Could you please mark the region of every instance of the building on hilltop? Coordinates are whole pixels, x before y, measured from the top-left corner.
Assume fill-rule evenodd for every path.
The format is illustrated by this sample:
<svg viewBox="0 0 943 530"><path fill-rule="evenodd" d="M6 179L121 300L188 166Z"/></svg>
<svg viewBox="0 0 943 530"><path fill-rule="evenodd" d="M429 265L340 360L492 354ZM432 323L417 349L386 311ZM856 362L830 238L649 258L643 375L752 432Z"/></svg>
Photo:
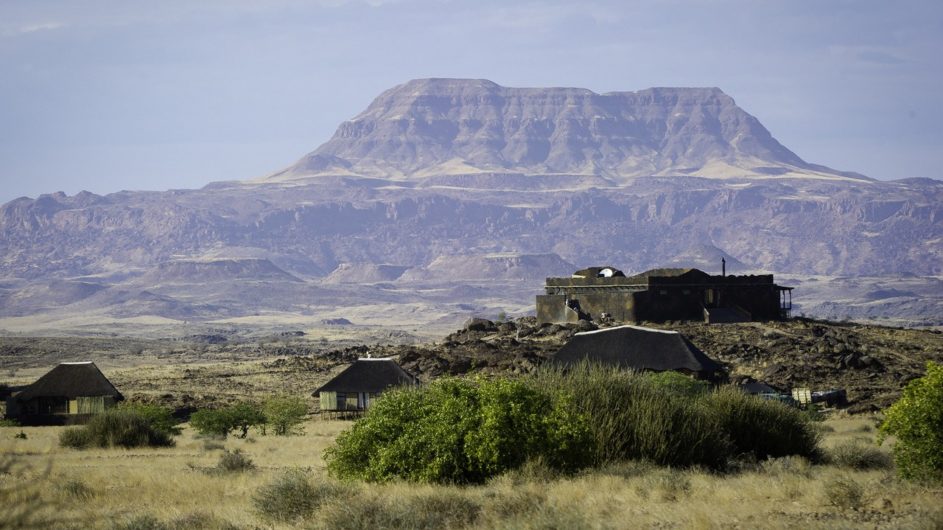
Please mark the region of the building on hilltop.
<svg viewBox="0 0 943 530"><path fill-rule="evenodd" d="M418 379L404 370L392 358L361 358L311 394L319 398L321 412L339 413L350 412L359 413L368 409L372 400L391 387L402 386L410 386L419 384Z"/></svg>
<svg viewBox="0 0 943 530"><path fill-rule="evenodd" d="M85 422L91 415L103 412L125 398L92 362L66 362L60 364L31 384L9 396L6 401L6 416L27 425L58 424L72 424Z"/></svg>
<svg viewBox="0 0 943 530"><path fill-rule="evenodd" d="M709 381L723 381L726 376L724 367L709 357L678 332L627 325L575 334L552 358L553 362L567 366L587 362L633 370L658 372L674 371Z"/></svg>
<svg viewBox="0 0 943 530"><path fill-rule="evenodd" d="M694 268L671 268L653 269L634 276L627 276L613 267L593 267L576 272L571 278L546 278L545 294L536 296L537 320L542 323L556 323L575 322L581 319L598 320L609 318L623 322L683 320L703 320L709 323L788 319L791 308L791 287L776 286L772 275L711 275Z"/></svg>

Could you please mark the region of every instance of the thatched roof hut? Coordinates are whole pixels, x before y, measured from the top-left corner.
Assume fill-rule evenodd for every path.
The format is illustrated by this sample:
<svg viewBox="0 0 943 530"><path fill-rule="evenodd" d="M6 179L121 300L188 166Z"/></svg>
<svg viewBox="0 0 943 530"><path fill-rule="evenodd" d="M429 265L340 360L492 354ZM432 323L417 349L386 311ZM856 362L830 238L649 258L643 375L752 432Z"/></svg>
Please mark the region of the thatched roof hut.
<svg viewBox="0 0 943 530"><path fill-rule="evenodd" d="M71 423L89 415L102 412L124 398L93 362L67 362L60 364L31 384L7 398L7 416L15 418L25 423Z"/></svg>
<svg viewBox="0 0 943 530"><path fill-rule="evenodd" d="M723 367L704 353L678 332L628 325L611 328L607 328L575 334L553 357L554 362L566 365L573 365L585 360L640 371L676 371L693 375L703 379L715 379L724 371Z"/></svg>
<svg viewBox="0 0 943 530"><path fill-rule="evenodd" d="M311 394L320 398L321 412L364 411L369 407L370 401L391 387L418 384L418 379L404 370L392 358L361 358Z"/></svg>

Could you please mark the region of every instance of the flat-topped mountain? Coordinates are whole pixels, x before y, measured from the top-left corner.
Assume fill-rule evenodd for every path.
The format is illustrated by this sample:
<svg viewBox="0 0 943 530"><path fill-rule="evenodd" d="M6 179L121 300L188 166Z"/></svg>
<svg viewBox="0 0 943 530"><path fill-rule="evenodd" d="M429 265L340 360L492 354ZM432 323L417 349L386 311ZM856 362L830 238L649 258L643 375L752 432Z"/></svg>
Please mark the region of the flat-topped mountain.
<svg viewBox="0 0 943 530"><path fill-rule="evenodd" d="M594 185L620 185L635 177L684 175L715 178L769 177L864 178L809 164L774 139L767 129L718 88L652 88L635 92L596 93L580 88L509 88L484 80L460 79L420 79L386 90L356 117L341 124L332 138L288 169L269 178L275 181L317 175L354 175L412 180L449 175L472 175L485 173L598 177L584 182Z"/></svg>
<svg viewBox="0 0 943 530"><path fill-rule="evenodd" d="M809 164L783 146L757 121L717 88L662 88L603 94L572 88L504 88L488 81L431 79L409 82L382 93L363 113L339 126L336 136L287 170L264 179L215 183L199 190L66 195L62 192L14 200L0 207L0 330L85 329L97 322L212 322L214 326L330 320L343 317L359 324L456 326L469 316L530 311L544 279L605 262L632 273L669 265L718 272L723 257L730 271L791 273L798 311L836 318L895 318L897 322L939 323L943 309L943 182L927 179L882 182Z"/></svg>

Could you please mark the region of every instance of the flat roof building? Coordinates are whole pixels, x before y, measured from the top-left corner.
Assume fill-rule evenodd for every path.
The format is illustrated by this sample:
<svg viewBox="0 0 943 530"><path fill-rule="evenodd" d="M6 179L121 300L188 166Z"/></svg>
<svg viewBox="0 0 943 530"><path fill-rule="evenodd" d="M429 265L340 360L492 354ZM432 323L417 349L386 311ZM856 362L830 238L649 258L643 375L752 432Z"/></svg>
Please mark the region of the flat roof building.
<svg viewBox="0 0 943 530"><path fill-rule="evenodd" d="M556 323L575 322L581 319L594 320L610 319L621 322L684 320L702 320L709 323L788 319L791 308L791 287L776 286L772 275L711 275L695 268L669 268L653 269L634 276L627 276L613 267L593 267L576 272L571 278L546 278L545 293L536 297L537 320L542 323Z"/></svg>

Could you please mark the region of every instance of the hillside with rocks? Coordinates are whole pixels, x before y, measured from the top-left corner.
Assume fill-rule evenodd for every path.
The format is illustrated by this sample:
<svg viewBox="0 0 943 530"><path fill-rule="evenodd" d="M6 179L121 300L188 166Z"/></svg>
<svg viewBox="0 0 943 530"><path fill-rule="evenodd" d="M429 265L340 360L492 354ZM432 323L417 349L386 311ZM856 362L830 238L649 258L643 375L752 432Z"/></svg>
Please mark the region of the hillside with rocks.
<svg viewBox="0 0 943 530"><path fill-rule="evenodd" d="M765 382L788 393L792 388L807 387L817 390L846 389L851 412L875 411L886 407L898 398L903 384L924 374L926 361L943 362L943 333L847 323L797 319L783 322L707 325L699 323L645 323L650 327L679 331L700 349L725 366L732 384L752 380ZM598 328L594 323L538 325L533 318L505 322L473 321L436 344L427 346L398 346L366 348L357 354L396 356L406 369L426 380L446 375L463 375L473 373L529 373L548 360L573 334Z"/></svg>

